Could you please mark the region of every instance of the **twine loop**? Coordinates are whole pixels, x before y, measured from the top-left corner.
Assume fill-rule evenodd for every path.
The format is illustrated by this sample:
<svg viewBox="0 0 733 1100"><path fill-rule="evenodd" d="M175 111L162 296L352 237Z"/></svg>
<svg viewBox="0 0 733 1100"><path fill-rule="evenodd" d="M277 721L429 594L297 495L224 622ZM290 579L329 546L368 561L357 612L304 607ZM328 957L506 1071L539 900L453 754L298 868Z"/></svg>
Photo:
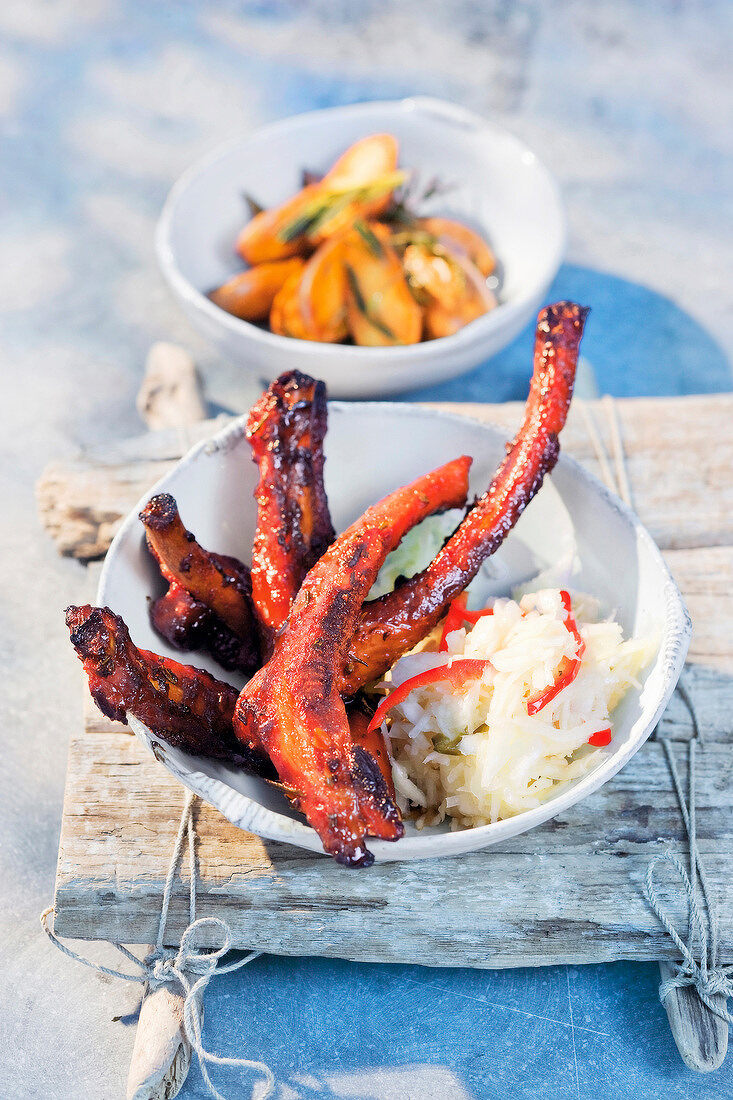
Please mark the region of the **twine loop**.
<svg viewBox="0 0 733 1100"><path fill-rule="evenodd" d="M730 1023L733 1019L724 1004L716 1003L713 997L733 997L733 966L718 965L718 920L703 861L698 851L696 825L696 748L705 741L695 705L684 683L681 679L676 688L690 715L693 731L689 746L688 802L685 797L669 739L659 738L665 753L689 842L689 873L676 853L669 849L651 860L646 875L644 893L651 908L679 951L681 959L674 974L659 985L659 996L662 1004L675 988L694 986L701 1001L716 1015ZM599 463L603 482L632 509L633 503L617 409L612 397L604 396L599 404L606 413L613 454L613 468L589 405L582 401L578 403ZM687 904L688 939L685 943L670 919L658 896L654 878L656 867L663 862L669 863L677 872ZM700 952L696 958L696 945Z"/></svg>
<svg viewBox="0 0 733 1100"><path fill-rule="evenodd" d="M200 1070L207 1089L213 1100L226 1100L213 1084L207 1068L207 1063L254 1070L262 1076L261 1087L253 1087L252 1100L267 1100L274 1090L275 1078L269 1067L264 1063L243 1058L223 1057L206 1050L202 1041L203 1013L203 995L212 978L237 970L257 958L262 952L250 952L242 958L226 965L219 965L221 958L231 949L231 932L226 922L217 916L196 918L196 883L195 832L193 818L194 795L188 792L182 814L165 884L156 947L142 960L122 944L112 944L140 973L118 970L95 963L74 951L60 941L49 925L49 919L54 910L52 905L41 914L41 924L48 937L62 953L100 973L144 985L150 992L165 985L181 987L183 995L183 1026L186 1037L199 1062ZM190 879L189 896L189 923L176 950L164 946L165 930L175 874L179 864L185 839L188 843ZM220 933L220 946L212 949L203 948L199 943L202 930Z"/></svg>
<svg viewBox="0 0 733 1100"><path fill-rule="evenodd" d="M733 996L733 968L729 967L719 967L718 969L709 974L704 978L699 987L710 997L723 994L726 998Z"/></svg>
<svg viewBox="0 0 733 1100"><path fill-rule="evenodd" d="M182 973L194 974L210 978L217 969L218 961L231 949L231 937L229 929L225 922L217 917L198 918L188 926L183 935L178 949L156 947L144 960L148 984L152 989L165 984L179 984L185 989ZM210 950L202 950L196 945L197 932L206 927L221 931L223 938L222 947Z"/></svg>
<svg viewBox="0 0 733 1100"><path fill-rule="evenodd" d="M651 860L647 870L644 892L649 905L680 952L681 958L673 975L659 985L659 998L663 1004L674 989L693 986L701 1000L712 1013L731 1024L733 1019L725 1004L712 998L733 996L733 966L718 964L719 929L717 912L708 881L705 866L698 849L696 822L696 757L698 744L702 742L702 733L693 701L681 681L676 688L692 718L693 736L689 743L688 768L688 802L685 798L670 741L666 738L660 738L668 763L689 843L689 873L678 855L669 849ZM686 944L670 919L658 896L654 878L655 869L662 861L670 864L677 873L687 905L687 940Z"/></svg>
<svg viewBox="0 0 733 1100"><path fill-rule="evenodd" d="M726 999L733 996L733 966L717 965L717 960L709 960L709 947L705 916L698 903L696 890L682 862L675 852L668 850L652 859L648 867L645 883L645 893L650 906L680 952L681 960L674 975L659 985L659 998L663 1003L674 989L691 986L695 988L700 998L712 1012L729 1023L733 1023L733 1017L725 1007L714 1003L713 998L721 995ZM675 870L681 882L687 900L688 922L690 930L690 942L686 945L674 926L657 894L654 878L654 873L657 865L664 862L669 863ZM699 961L695 956L693 946L696 937L701 951ZM711 924L717 924L715 912L708 912L707 919Z"/></svg>

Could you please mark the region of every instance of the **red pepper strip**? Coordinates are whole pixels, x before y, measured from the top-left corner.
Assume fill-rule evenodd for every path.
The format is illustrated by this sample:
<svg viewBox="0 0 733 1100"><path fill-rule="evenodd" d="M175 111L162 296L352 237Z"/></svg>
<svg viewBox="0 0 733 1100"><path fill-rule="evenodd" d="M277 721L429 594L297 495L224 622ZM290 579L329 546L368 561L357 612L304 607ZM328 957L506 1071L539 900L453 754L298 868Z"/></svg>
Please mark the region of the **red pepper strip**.
<svg viewBox="0 0 733 1100"><path fill-rule="evenodd" d="M439 646L439 652L447 652L448 648L447 643L447 638L448 634L460 628L465 617L467 596L465 594L461 594L450 603L448 611L445 618Z"/></svg>
<svg viewBox="0 0 733 1100"><path fill-rule="evenodd" d="M449 681L454 688L461 688L467 680L481 677L491 662L477 659L463 659L455 661L450 665L443 665L425 671L405 681L380 703L369 724L367 733L380 726L387 712L394 706L403 701L413 690L436 682Z"/></svg>
<svg viewBox="0 0 733 1100"><path fill-rule="evenodd" d="M612 736L612 732L611 728L606 728L595 733L588 738L588 744L589 744L595 747L604 747L611 743Z"/></svg>
<svg viewBox="0 0 733 1100"><path fill-rule="evenodd" d="M466 607L467 596L464 593L451 602L445 619L438 652L448 652L447 639L448 634L460 628L465 621L475 625L482 617L495 614L493 609L485 609L477 611L469 611Z"/></svg>
<svg viewBox="0 0 733 1100"><path fill-rule="evenodd" d="M559 665L558 672L555 682L527 702L527 714L533 716L541 710L550 702L566 687L574 681L580 669L582 656L586 647L579 633L577 625L572 615L571 600L569 592L562 590L560 596L566 613L564 622L566 627L577 643L576 658L563 658Z"/></svg>
<svg viewBox="0 0 733 1100"><path fill-rule="evenodd" d="M464 611L463 616L464 620L472 624L476 624L481 618L488 616L492 616L494 613L493 607L492 609L485 609L477 611L472 611L468 610Z"/></svg>

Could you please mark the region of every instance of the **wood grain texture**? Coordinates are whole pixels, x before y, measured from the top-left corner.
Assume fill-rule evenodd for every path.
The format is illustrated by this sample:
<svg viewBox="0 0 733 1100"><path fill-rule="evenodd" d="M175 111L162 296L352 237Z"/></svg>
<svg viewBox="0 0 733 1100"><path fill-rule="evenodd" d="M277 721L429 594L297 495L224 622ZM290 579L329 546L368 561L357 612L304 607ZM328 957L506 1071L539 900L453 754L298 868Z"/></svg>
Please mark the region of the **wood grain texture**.
<svg viewBox="0 0 733 1100"><path fill-rule="evenodd" d="M649 859L670 845L685 848L680 816L661 745L649 741L620 774L593 795L541 827L485 851L450 860L380 865L364 873L347 873L325 857L242 833L209 806L199 805L197 825L200 880L198 915L219 915L228 919L236 945L287 954L321 954L361 960L489 967L672 957L675 950L646 904L641 888ZM71 743L56 893L56 932L64 936L143 942L155 938L164 876L184 798L180 786L132 736L86 732ZM698 752L698 817L700 846L721 911L721 943L733 948L733 758L727 745L710 743ZM186 871L175 891L168 927L170 942L176 942L188 922ZM675 919L685 919L677 887L668 900ZM681 771L688 747L677 746Z"/></svg>
<svg viewBox="0 0 733 1100"><path fill-rule="evenodd" d="M708 668L715 668L727 674L733 674L733 545L707 547L694 550L666 550L665 558L683 594L693 622L694 631L687 660ZM733 482L733 463L729 479Z"/></svg>
<svg viewBox="0 0 733 1100"><path fill-rule="evenodd" d="M178 345L163 340L152 344L147 356L144 378L137 396L136 404L140 416L151 430L158 430L189 425L206 419L207 413L201 382L193 359L187 350Z"/></svg>
<svg viewBox="0 0 733 1100"><path fill-rule="evenodd" d="M45 468L35 488L41 521L61 554L87 561L97 559L104 555L122 520L142 496L187 451L197 443L212 436L229 421L229 417L218 417L182 427L154 432L101 449L96 449L76 458L52 462Z"/></svg>
<svg viewBox="0 0 733 1100"><path fill-rule="evenodd" d="M733 742L733 674L695 663L694 659L686 664L682 678L693 702L705 740ZM693 735L693 727L688 710L677 692L670 701L659 727L659 734L674 740L689 740ZM693 617L693 622L697 631L697 622ZM693 646L696 637L693 633ZM726 663L730 666L730 658Z"/></svg>
<svg viewBox="0 0 733 1100"><path fill-rule="evenodd" d="M696 397L619 399L617 405L636 510L661 548L672 549L733 544L733 435L728 428L733 418L733 394ZM41 519L62 553L87 560L103 555L119 523L137 501L189 447L223 427L226 417L213 421L204 421L181 430L160 432L73 460L54 463L45 470L37 486ZM580 410L573 408L562 436L562 449L599 475L598 463ZM438 405L482 421L495 423L512 436L521 422L523 406L517 403L497 405ZM589 402L600 432L610 452L610 437L605 413L600 402Z"/></svg>
<svg viewBox="0 0 733 1100"><path fill-rule="evenodd" d="M712 1072L721 1066L727 1053L729 1025L725 1019L709 1010L691 985L671 990L664 1002L671 1030L682 1059L689 1068L699 1072ZM676 966L665 960L659 962L661 982L669 980L676 972ZM727 1007L726 998L720 993L711 998L718 1011L725 1011Z"/></svg>
<svg viewBox="0 0 733 1100"><path fill-rule="evenodd" d="M184 1030L184 997L181 989L162 986L152 991L146 990L141 1006L132 1058L128 1075L126 1100L170 1100L178 1094L187 1076L193 1051Z"/></svg>

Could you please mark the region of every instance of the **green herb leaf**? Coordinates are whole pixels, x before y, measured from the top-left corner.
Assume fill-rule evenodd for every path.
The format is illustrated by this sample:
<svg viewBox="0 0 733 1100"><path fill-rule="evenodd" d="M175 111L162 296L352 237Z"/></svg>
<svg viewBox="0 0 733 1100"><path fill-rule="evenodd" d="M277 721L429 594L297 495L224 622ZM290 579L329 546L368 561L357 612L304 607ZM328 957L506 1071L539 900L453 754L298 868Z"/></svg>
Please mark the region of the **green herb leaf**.
<svg viewBox="0 0 733 1100"><path fill-rule="evenodd" d="M349 264L345 264L346 275L350 290L354 298L355 304L358 310L375 329L383 334L387 339L394 340L396 339L394 332L378 317L374 315L363 295L356 275L352 268Z"/></svg>
<svg viewBox="0 0 733 1100"><path fill-rule="evenodd" d="M444 755L461 756L458 746L462 736L460 735L454 739L449 739L443 734L437 734L432 739L433 748L438 752Z"/></svg>
<svg viewBox="0 0 733 1100"><path fill-rule="evenodd" d="M384 258L385 252L382 243L370 227L364 222L360 220L354 223L354 227L362 238L372 254L379 259Z"/></svg>
<svg viewBox="0 0 733 1100"><path fill-rule="evenodd" d="M345 269L349 288L352 294L357 308L362 315L367 316L367 309L365 300L363 297L356 275L351 266L347 262Z"/></svg>
<svg viewBox="0 0 733 1100"><path fill-rule="evenodd" d="M369 323L386 337L391 340L395 341L396 337L394 331L385 323L368 311L366 315Z"/></svg>
<svg viewBox="0 0 733 1100"><path fill-rule="evenodd" d="M313 231L320 221L323 216L323 208L319 207L315 212L312 211L302 215L287 226L277 234L278 239L283 243L289 243L297 238Z"/></svg>
<svg viewBox="0 0 733 1100"><path fill-rule="evenodd" d="M260 204L252 196L243 191L242 196L252 218L265 211L265 207Z"/></svg>
<svg viewBox="0 0 733 1100"><path fill-rule="evenodd" d="M282 243L288 243L300 236L313 233L352 202L366 202L390 192L405 180L406 172L397 171L383 176L366 184L355 187L333 189L324 192L296 219L276 235Z"/></svg>

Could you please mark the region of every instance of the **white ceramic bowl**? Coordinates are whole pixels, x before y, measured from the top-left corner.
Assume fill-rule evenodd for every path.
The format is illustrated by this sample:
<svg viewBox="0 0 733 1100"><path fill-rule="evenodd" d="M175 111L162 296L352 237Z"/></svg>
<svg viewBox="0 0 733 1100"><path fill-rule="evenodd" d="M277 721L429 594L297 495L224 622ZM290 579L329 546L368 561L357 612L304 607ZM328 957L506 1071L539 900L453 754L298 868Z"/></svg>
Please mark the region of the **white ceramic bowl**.
<svg viewBox="0 0 733 1100"><path fill-rule="evenodd" d="M333 397L380 397L441 381L468 371L504 348L536 314L559 267L564 250L565 220L556 183L532 152L506 131L459 107L433 99L415 98L322 110L289 118L224 145L190 168L175 184L164 206L156 231L156 250L162 272L193 325L230 360L268 382L287 369L297 368L325 380ZM436 176L456 189L425 204L420 211L457 216L487 232L501 267L500 306L452 336L407 347L374 348L316 343L281 337L230 315L209 301L205 294L243 268L233 249L236 236L248 217L243 191L267 205L277 204L299 189L301 169L325 170L349 144L368 133L391 131L400 141L400 165L416 170L424 183Z"/></svg>
<svg viewBox="0 0 733 1100"><path fill-rule="evenodd" d="M614 739L596 769L541 807L491 825L454 832L438 827L417 831L408 823L405 837L396 843L369 841L377 860L402 860L455 854L482 848L532 828L597 790L639 749L657 723L681 673L690 637L689 619L680 594L657 547L633 514L577 463L562 455L556 468L495 557L498 595L558 561L574 539L583 571L572 584L599 597L608 609L614 610L627 635L643 636L656 631L660 639L659 653L643 674L641 687L630 691L614 714ZM123 616L137 645L181 659L153 632L148 619L148 598L161 592L160 578L145 548L138 511L155 491L169 491L177 498L183 518L205 547L249 561L254 530L256 470L239 419L209 442L198 445L146 495L124 523L108 552L97 600ZM470 491L483 492L504 453L505 437L498 429L460 417L407 405L331 403L326 441L326 486L336 530L342 530L371 503L398 486L463 452L474 456ZM143 724L131 718L131 727L149 745L156 740L156 754L185 785L216 807L235 825L270 839L289 842L314 851L322 851L319 837L271 786L221 763L194 757L160 744ZM197 654L182 658L223 678L224 674L212 660Z"/></svg>

